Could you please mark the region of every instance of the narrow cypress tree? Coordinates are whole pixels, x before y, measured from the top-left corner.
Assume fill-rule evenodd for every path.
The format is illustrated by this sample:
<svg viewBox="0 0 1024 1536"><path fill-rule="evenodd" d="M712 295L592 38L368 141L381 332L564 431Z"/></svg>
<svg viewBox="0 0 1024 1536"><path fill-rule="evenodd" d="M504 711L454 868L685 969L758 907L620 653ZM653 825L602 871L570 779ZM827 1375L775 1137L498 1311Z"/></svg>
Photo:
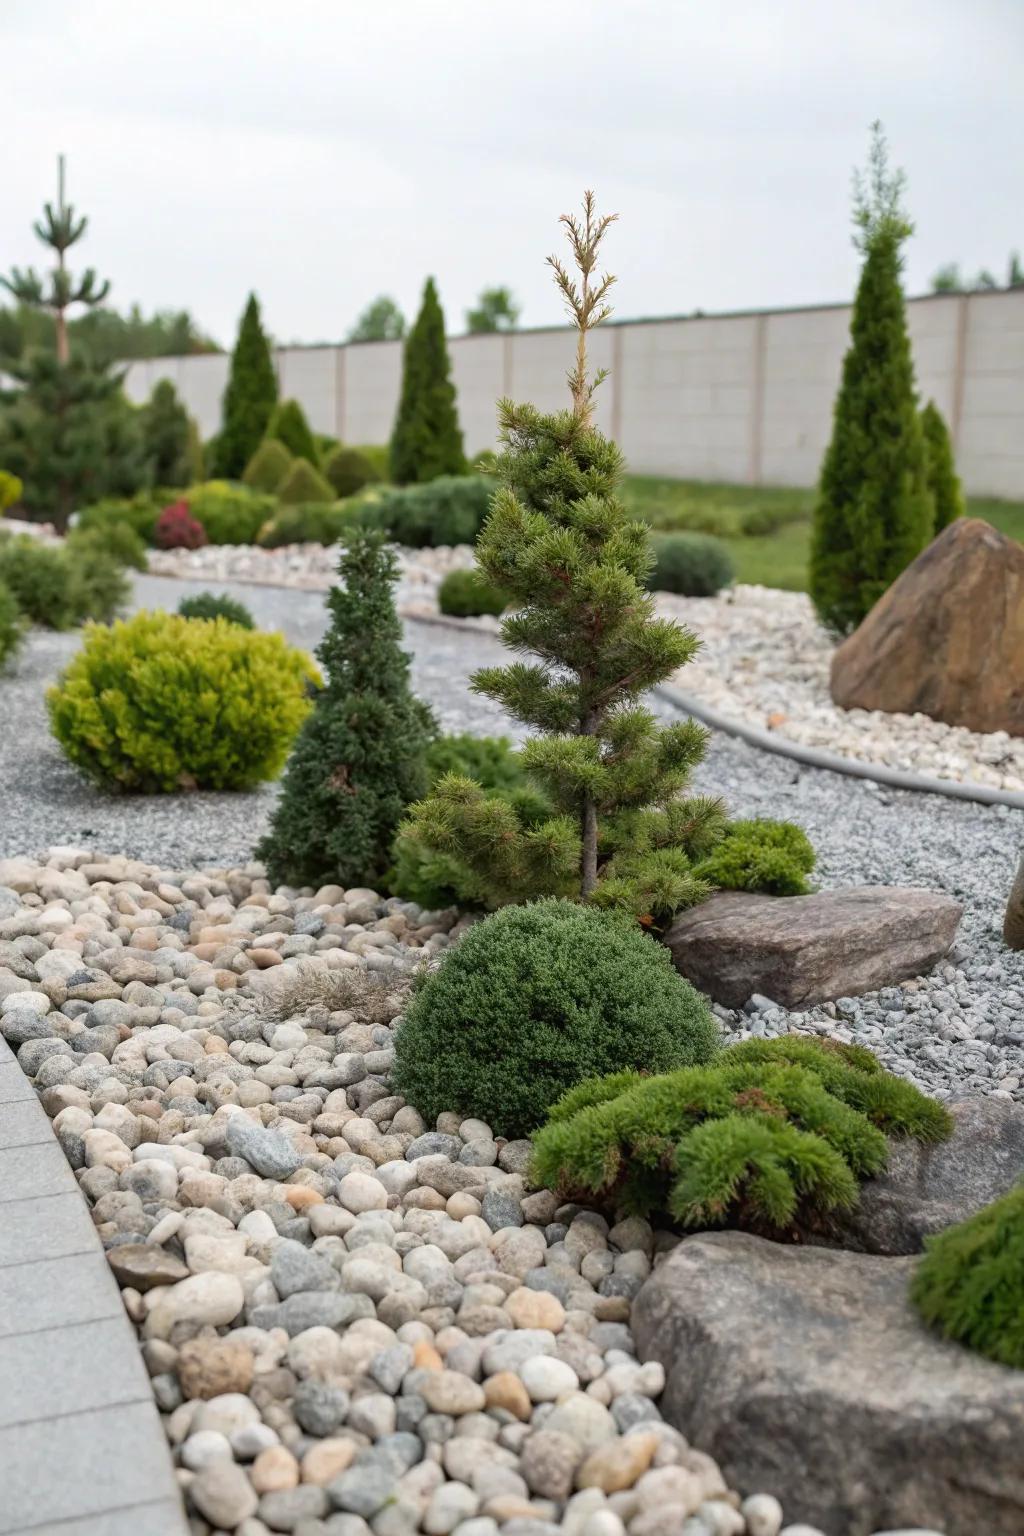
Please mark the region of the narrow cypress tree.
<svg viewBox="0 0 1024 1536"><path fill-rule="evenodd" d="M952 444L947 426L934 401L930 400L921 413L921 424L925 441L928 485L934 503L934 533L939 533L964 513L964 501L960 479L956 474Z"/></svg>
<svg viewBox="0 0 1024 1536"><path fill-rule="evenodd" d="M294 458L300 458L317 468L318 458L314 438L300 404L293 399L279 402L272 414L267 431L267 437L284 445Z"/></svg>
<svg viewBox="0 0 1024 1536"><path fill-rule="evenodd" d="M146 452L151 465L153 482L160 487L184 487L190 483L191 454L190 441L190 418L171 381L165 379L158 382L141 414L142 429Z"/></svg>
<svg viewBox="0 0 1024 1536"><path fill-rule="evenodd" d="M851 337L835 407L832 438L823 462L813 530L809 590L821 620L833 633L844 634L855 628L900 572L920 553L932 535L934 513L927 482L924 438L917 409L913 369L901 282L902 246L913 230L902 207L904 173L890 171L881 125L873 124L868 174L855 177L855 244L865 256L851 321Z"/></svg>
<svg viewBox="0 0 1024 1536"><path fill-rule="evenodd" d="M277 381L269 344L261 324L259 305L255 294L250 294L241 322L231 361L229 377L222 404L222 427L216 442L215 472L220 478L239 479L264 436L277 400Z"/></svg>
<svg viewBox="0 0 1024 1536"><path fill-rule="evenodd" d="M409 658L400 648L401 628L391 591L398 575L396 558L381 532L361 530L350 535L337 567L343 584L333 587L327 600L332 622L317 652L327 679L300 734L286 771L270 831L256 850L274 883L359 885L380 883L389 865L394 834L408 805L427 789L426 749L436 730L430 710L412 695L409 685Z"/></svg>
<svg viewBox="0 0 1024 1536"><path fill-rule="evenodd" d="M720 837L724 816L718 800L682 797L691 770L704 754L707 732L691 720L660 729L640 696L693 657L699 641L674 621L657 618L643 583L651 561L646 524L631 520L616 492L623 473L622 454L592 425L592 397L604 374L588 374L587 335L606 315L611 276L595 276L598 248L612 218L596 216L593 193L586 193L582 221L563 215L579 280L575 280L556 257L548 258L577 333L575 365L568 377L572 408L550 415L504 399L498 406L503 451L495 469L501 484L477 544L478 565L489 582L511 593L517 610L502 623L502 639L514 652L539 658L477 672L472 685L540 734L526 742L522 764L551 799L549 813L520 820L513 805L452 774L412 814L407 830L427 847L452 855L488 881L498 903L544 894L571 895L659 917L701 898L709 889L691 867Z"/></svg>
<svg viewBox="0 0 1024 1536"><path fill-rule="evenodd" d="M390 474L396 484L422 483L444 475L458 475L466 469L463 440L457 414L455 390L450 377L450 362L445 339L444 318L433 279L428 277L419 314L405 342L401 396L390 446Z"/></svg>

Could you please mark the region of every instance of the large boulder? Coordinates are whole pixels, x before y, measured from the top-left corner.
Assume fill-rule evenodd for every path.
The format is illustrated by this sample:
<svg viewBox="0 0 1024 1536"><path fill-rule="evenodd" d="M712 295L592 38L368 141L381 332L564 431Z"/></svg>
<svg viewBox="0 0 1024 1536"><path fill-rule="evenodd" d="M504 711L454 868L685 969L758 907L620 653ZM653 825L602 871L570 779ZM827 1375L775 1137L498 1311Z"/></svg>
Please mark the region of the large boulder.
<svg viewBox="0 0 1024 1536"><path fill-rule="evenodd" d="M926 972L948 952L964 908L945 894L915 888L863 886L799 897L776 897L744 892L721 892L677 917L664 936L677 969L701 990L726 1007L740 1007L756 992L790 1009L874 990Z"/></svg>
<svg viewBox="0 0 1024 1536"><path fill-rule="evenodd" d="M863 1536L893 1528L927 1527L958 1536L1019 1536L1024 1528L1024 1374L992 1363L926 1331L907 1301L907 1286L915 1261L784 1245L729 1231L686 1238L645 1283L634 1304L632 1325L641 1359L661 1361L668 1377L661 1411L695 1446L716 1458L730 1486L775 1494L791 1522L808 1522L833 1536Z"/></svg>
<svg viewBox="0 0 1024 1536"><path fill-rule="evenodd" d="M910 1138L893 1139L887 1171L863 1184L859 1204L840 1224L838 1239L842 1246L882 1255L908 1255L921 1252L926 1237L961 1222L1006 1193L1024 1174L1024 1105L991 1097L964 1099L949 1106L956 1124L949 1141L927 1145Z"/></svg>
<svg viewBox="0 0 1024 1536"><path fill-rule="evenodd" d="M979 519L958 519L946 528L897 579L854 632L835 651L831 671L831 698L841 707L912 714L916 712L976 731L1024 735L1024 546Z"/></svg>

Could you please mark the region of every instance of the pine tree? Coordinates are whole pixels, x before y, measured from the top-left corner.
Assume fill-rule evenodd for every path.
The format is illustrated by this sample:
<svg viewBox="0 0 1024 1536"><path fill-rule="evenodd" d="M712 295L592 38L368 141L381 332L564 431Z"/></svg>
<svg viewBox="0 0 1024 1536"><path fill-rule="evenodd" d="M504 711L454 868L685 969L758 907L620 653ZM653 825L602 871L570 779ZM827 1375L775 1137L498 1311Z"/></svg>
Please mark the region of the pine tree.
<svg viewBox="0 0 1024 1536"><path fill-rule="evenodd" d="M457 475L465 471L463 440L458 421L455 390L450 378L450 362L445 341L444 318L432 277L427 282L419 315L405 342L401 396L390 446L390 472L395 484L421 483L445 475Z"/></svg>
<svg viewBox="0 0 1024 1536"><path fill-rule="evenodd" d="M930 400L921 412L921 424L925 442L928 487L934 504L934 534L940 532L964 513L964 501L960 479L956 475L952 444L948 428L934 401Z"/></svg>
<svg viewBox="0 0 1024 1536"><path fill-rule="evenodd" d="M487 795L471 781L450 774L412 814L408 830L424 845L448 853L486 876L499 902L545 894L568 894L658 917L701 898L708 889L691 864L720 837L724 814L718 800L682 798L690 771L704 753L707 733L691 720L661 729L639 698L694 656L699 641L671 619L658 619L643 583L651 561L646 526L630 519L616 493L623 471L621 454L592 424L592 397L604 374L588 374L587 335L610 312L606 300L613 278L595 275L598 249L611 217L598 217L588 191L582 218L562 216L580 279L573 279L557 257L548 258L578 335L575 365L568 377L572 408L552 415L505 400L498 407L503 445L495 472L502 483L477 544L478 565L488 581L511 593L517 609L502 625L502 639L516 653L535 653L537 661L478 671L472 685L540 734L525 743L522 764L550 798L555 813L522 822L508 801Z"/></svg>
<svg viewBox="0 0 1024 1536"><path fill-rule="evenodd" d="M267 437L283 444L294 458L302 459L317 468L318 456L314 438L301 406L296 400L290 399L279 403L272 414L267 431Z"/></svg>
<svg viewBox="0 0 1024 1536"><path fill-rule="evenodd" d="M158 382L141 414L142 433L154 483L158 486L174 488L187 486L190 482L191 453L190 442L190 418L171 381L165 379Z"/></svg>
<svg viewBox="0 0 1024 1536"><path fill-rule="evenodd" d="M851 321L851 335L834 412L833 435L823 463L813 531L809 589L820 618L835 634L846 634L856 627L900 572L919 554L931 537L934 513L928 489L924 440L916 404L913 368L901 285L902 245L913 230L902 207L905 176L889 169L886 143L879 124L874 125L867 177L855 179L855 243L865 256Z"/></svg>
<svg viewBox="0 0 1024 1536"><path fill-rule="evenodd" d="M222 403L222 427L216 441L215 472L220 478L239 479L264 436L277 400L277 380L269 345L261 323L259 305L255 294L250 294L241 322L231 361L229 378Z"/></svg>
<svg viewBox="0 0 1024 1536"><path fill-rule="evenodd" d="M271 881L315 885L333 881L344 885L379 884L389 866L394 835L408 805L427 788L426 749L436 730L430 710L412 695L409 685L409 658L400 648L401 629L392 590L398 574L396 557L379 530L352 532L338 562L342 584L332 588L327 600L332 622L317 652L327 679L303 728L287 767L270 831L255 853L266 862Z"/></svg>

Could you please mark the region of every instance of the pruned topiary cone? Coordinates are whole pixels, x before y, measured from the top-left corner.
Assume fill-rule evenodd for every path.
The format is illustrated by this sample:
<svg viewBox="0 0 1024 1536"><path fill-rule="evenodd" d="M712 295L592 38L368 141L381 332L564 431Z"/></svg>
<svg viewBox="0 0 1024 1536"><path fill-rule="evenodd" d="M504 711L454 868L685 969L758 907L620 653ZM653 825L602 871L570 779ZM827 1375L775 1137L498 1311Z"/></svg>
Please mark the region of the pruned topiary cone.
<svg viewBox="0 0 1024 1536"><path fill-rule="evenodd" d="M1004 919L1003 932L1004 940L1009 947L1016 950L1024 950L1024 853L1022 853L1013 885L1008 900Z"/></svg>

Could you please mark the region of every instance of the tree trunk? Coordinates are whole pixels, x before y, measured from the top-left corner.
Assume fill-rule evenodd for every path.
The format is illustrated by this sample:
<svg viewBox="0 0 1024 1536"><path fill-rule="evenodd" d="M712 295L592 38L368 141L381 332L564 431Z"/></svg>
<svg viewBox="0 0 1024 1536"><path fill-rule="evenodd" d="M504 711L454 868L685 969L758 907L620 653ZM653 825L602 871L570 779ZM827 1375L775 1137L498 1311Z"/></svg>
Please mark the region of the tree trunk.
<svg viewBox="0 0 1024 1536"><path fill-rule="evenodd" d="M63 367L69 362L70 356L66 314L64 309L57 309L55 313L55 327L56 355L58 363Z"/></svg>
<svg viewBox="0 0 1024 1536"><path fill-rule="evenodd" d="M1011 889L1006 909L1003 928L1004 940L1009 947L1016 950L1024 950L1024 853L1022 853L1013 885Z"/></svg>
<svg viewBox="0 0 1024 1536"><path fill-rule="evenodd" d="M597 810L593 798L589 795L583 796L581 864L581 897L585 900L589 898L597 885L597 857L598 829Z"/></svg>

